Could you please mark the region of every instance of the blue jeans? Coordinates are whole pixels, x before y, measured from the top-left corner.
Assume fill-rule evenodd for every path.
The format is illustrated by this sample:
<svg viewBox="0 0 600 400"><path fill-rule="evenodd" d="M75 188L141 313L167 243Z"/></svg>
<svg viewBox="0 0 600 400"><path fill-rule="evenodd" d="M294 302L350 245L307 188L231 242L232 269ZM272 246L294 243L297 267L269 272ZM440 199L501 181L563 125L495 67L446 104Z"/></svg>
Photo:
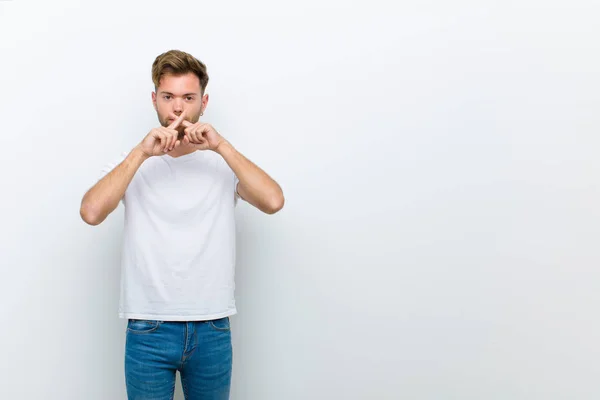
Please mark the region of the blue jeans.
<svg viewBox="0 0 600 400"><path fill-rule="evenodd" d="M146 320L128 320L127 324L125 354L125 377L128 400L173 400L176 378L176 371L180 372L183 392L186 400L216 400L229 399L232 367L232 349L229 317L210 321L179 322Z"/></svg>

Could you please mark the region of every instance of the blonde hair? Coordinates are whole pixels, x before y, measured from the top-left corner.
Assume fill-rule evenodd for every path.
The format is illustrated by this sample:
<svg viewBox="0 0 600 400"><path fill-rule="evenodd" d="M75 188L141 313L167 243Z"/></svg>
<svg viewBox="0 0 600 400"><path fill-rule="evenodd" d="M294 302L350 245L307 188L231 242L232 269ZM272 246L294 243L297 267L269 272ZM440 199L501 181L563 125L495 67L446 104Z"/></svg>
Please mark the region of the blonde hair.
<svg viewBox="0 0 600 400"><path fill-rule="evenodd" d="M201 93L204 94L204 92L209 80L205 64L200 61L188 53L178 50L171 50L157 56L152 66L152 79L156 90L159 86L160 80L164 74L181 75L186 74L190 72L194 73L200 80Z"/></svg>

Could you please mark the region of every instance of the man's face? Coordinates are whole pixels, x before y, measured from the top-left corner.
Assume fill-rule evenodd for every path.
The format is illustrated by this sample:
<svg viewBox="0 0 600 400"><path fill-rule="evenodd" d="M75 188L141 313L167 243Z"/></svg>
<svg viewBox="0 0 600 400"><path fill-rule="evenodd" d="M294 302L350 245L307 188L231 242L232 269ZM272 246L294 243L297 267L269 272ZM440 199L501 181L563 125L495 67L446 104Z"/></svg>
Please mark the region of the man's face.
<svg viewBox="0 0 600 400"><path fill-rule="evenodd" d="M202 97L200 83L198 78L194 73L189 73L184 75L176 75L166 74L161 78L157 91L152 93L152 100L160 121L161 125L166 127L173 122L170 113L174 114L178 116L185 110L186 113L185 120L195 123L199 121L200 115L206 107L208 100L208 93ZM177 128L180 133L180 140L183 136L184 125L181 125Z"/></svg>

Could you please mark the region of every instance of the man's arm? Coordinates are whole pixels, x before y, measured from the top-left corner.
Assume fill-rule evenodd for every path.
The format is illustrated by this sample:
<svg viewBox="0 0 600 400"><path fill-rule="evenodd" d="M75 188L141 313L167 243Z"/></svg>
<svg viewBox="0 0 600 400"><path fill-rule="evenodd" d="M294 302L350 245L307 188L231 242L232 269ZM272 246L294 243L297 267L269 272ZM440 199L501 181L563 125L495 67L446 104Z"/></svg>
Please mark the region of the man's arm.
<svg viewBox="0 0 600 400"><path fill-rule="evenodd" d="M186 114L182 112L168 127L160 127L152 129L144 138L127 156L123 161L93 186L83 197L80 208L80 215L85 222L91 225L97 225L103 222L109 214L115 210L118 205L135 174L144 161L150 157L164 154L182 144L178 138L178 133L176 129L184 119Z"/></svg>
<svg viewBox="0 0 600 400"><path fill-rule="evenodd" d="M267 214L273 214L279 211L284 205L284 198L282 190L278 183L273 180L270 176L240 153L228 141L223 141L217 147L216 152L221 155L239 179L237 190L239 195L246 201Z"/></svg>
<svg viewBox="0 0 600 400"><path fill-rule="evenodd" d="M91 225L97 225L103 222L107 217L111 213L115 210L118 205L137 170L148 157L139 147L135 147L127 156L123 161L87 191L82 200L80 210L80 215L85 222Z"/></svg>
<svg viewBox="0 0 600 400"><path fill-rule="evenodd" d="M183 120L182 124L185 128L185 134L184 143L191 143L199 150L211 150L221 155L239 180L236 190L243 199L260 210L268 214L273 214L279 211L284 205L284 197L281 187L261 169L241 154L209 124L200 122L193 123ZM177 118L174 114L170 113L172 118Z"/></svg>

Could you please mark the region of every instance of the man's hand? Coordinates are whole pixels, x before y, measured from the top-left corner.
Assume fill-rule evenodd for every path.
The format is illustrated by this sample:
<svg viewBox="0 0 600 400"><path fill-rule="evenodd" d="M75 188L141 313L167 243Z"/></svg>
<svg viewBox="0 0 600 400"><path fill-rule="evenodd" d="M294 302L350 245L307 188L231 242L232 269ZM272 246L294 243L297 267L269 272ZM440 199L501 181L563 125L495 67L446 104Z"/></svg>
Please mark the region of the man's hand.
<svg viewBox="0 0 600 400"><path fill-rule="evenodd" d="M179 117L174 117L174 121L167 127L162 126L151 130L138 146L147 157L162 155L178 147L182 143L178 138L178 134L177 127L184 121L185 113L184 111Z"/></svg>
<svg viewBox="0 0 600 400"><path fill-rule="evenodd" d="M198 122L193 124L186 120L182 120L181 123L185 128L185 136L183 140L184 145L190 143L195 146L199 150L208 150L217 151L218 146L227 141L214 129L213 126L207 123ZM170 117L173 118L177 118L171 112Z"/></svg>
<svg viewBox="0 0 600 400"><path fill-rule="evenodd" d="M213 150L223 157L225 161L239 179L236 189L238 193L244 200L266 213L273 214L277 212L283 207L284 199L282 189L274 180L255 164L241 154L208 123L192 123L182 119L181 126L185 127L182 143L186 145L191 145L200 150ZM169 118L179 121L175 114L170 113Z"/></svg>

